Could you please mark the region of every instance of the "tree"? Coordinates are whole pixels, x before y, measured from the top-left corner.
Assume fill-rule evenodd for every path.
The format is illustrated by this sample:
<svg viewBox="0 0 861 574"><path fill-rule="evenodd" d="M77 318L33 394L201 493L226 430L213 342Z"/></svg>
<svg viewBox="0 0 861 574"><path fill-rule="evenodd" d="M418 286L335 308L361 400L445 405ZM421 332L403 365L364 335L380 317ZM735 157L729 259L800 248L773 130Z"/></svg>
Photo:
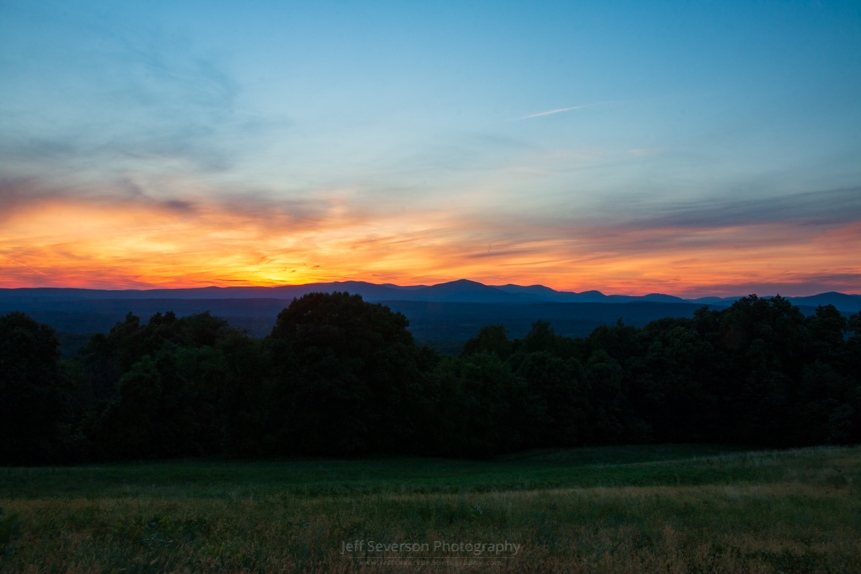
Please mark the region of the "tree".
<svg viewBox="0 0 861 574"><path fill-rule="evenodd" d="M276 379L276 400L284 416L280 429L274 432L283 452L297 451L306 454L356 455L374 452L394 452L415 441L423 418L423 394L417 363L418 349L409 330L406 317L382 305L364 302L361 296L342 292L308 294L294 301L279 314L269 339L270 354Z"/></svg>
<svg viewBox="0 0 861 574"><path fill-rule="evenodd" d="M838 358L844 352L844 337L847 327L847 319L832 305L819 305L813 315L805 318L805 324L810 340L810 349L816 359L832 361Z"/></svg>
<svg viewBox="0 0 861 574"><path fill-rule="evenodd" d="M537 400L543 417L536 422L531 442L536 446L547 446L560 447L581 446L587 443L590 433L588 414L590 410L589 399L589 389L584 380L584 370L579 361L573 358L563 359L546 351L537 351L517 355L512 362L516 374L526 381L529 394Z"/></svg>
<svg viewBox="0 0 861 574"><path fill-rule="evenodd" d="M712 377L715 369L714 351L712 347L696 329L694 320L681 318L666 318L649 323L643 330L643 336L648 342L648 347L638 367L632 398L636 398L639 413L650 421L658 441L682 442L701 441L711 438L715 404L712 396L716 391L710 387L718 386L723 382Z"/></svg>
<svg viewBox="0 0 861 574"><path fill-rule="evenodd" d="M155 314L143 325L138 317L128 312L124 321L117 323L107 335L95 334L80 352L78 359L82 376L91 381L95 402L104 402L112 397L122 376L131 370L135 364L147 355L154 357L166 346L182 348L213 347L222 341L235 337L244 337L243 333L229 325L226 320L212 315L207 311L180 318L170 311Z"/></svg>
<svg viewBox="0 0 861 574"><path fill-rule="evenodd" d="M0 317L0 438L0 464L28 464L55 461L59 458L69 386L60 365L60 355L54 330L47 325L40 324L24 313L14 312Z"/></svg>
<svg viewBox="0 0 861 574"><path fill-rule="evenodd" d="M214 454L226 442L233 447L238 443L226 440L223 412L235 412L225 397L235 398L244 394L228 387L248 384L247 378L225 359L225 351L233 346L246 347L247 335L229 326L226 320L213 316L208 312L177 318L173 312L154 314L144 326L131 312L106 335L95 335L78 358L77 372L82 381L80 386L91 390L82 426L83 433L90 438L94 452L110 458L146 458Z"/></svg>
<svg viewBox="0 0 861 574"><path fill-rule="evenodd" d="M537 423L544 418L540 402L530 394L526 382L512 373L510 366L493 353L478 352L462 357L450 357L443 360L432 375L433 384L438 390L434 410L435 428L433 434L437 451L447 456L461 456L477 458L487 458L499 453L514 451L528 443L531 434L540 429Z"/></svg>
<svg viewBox="0 0 861 574"><path fill-rule="evenodd" d="M477 336L470 339L465 343L462 354L465 356L476 353L483 352L493 353L503 360L507 359L510 355L512 350L512 342L508 339L505 326L501 324L489 325L481 328Z"/></svg>

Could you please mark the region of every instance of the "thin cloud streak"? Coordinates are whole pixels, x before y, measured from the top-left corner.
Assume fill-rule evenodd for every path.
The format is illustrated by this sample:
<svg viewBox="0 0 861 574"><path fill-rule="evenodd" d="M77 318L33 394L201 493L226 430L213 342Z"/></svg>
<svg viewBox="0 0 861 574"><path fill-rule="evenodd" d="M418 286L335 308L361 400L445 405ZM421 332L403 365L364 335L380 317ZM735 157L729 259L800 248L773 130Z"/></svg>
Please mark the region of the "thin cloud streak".
<svg viewBox="0 0 861 574"><path fill-rule="evenodd" d="M671 208L663 215L659 215L644 224L660 227L673 226L695 228L703 228L770 223L794 224L801 226L814 226L844 224L854 221L861 221L861 187L821 190L775 197L734 199L727 200L718 198L705 200L696 205L682 205Z"/></svg>
<svg viewBox="0 0 861 574"><path fill-rule="evenodd" d="M566 112L593 106L598 104L584 104L586 105L581 105L562 108L554 109L533 114L528 115L518 118L518 120L522 120L535 118L547 116Z"/></svg>
<svg viewBox="0 0 861 574"><path fill-rule="evenodd" d="M19 262L9 257L8 257L3 256L7 259L20 266L42 275L46 277L50 277L49 275L37 269Z"/></svg>

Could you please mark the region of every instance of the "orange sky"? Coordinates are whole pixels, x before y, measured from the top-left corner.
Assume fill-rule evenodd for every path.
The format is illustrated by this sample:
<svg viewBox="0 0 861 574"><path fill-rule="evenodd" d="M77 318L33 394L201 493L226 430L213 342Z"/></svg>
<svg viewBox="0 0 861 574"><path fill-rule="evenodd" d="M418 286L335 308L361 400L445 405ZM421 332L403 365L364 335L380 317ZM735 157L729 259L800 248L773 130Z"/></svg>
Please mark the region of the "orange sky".
<svg viewBox="0 0 861 574"><path fill-rule="evenodd" d="M430 284L466 278L489 284L543 284L558 290L579 291L598 289L606 293L644 294L655 292L689 296L743 294L753 289L764 296L763 284L785 295L813 294L830 288L857 294L861 260L851 255L861 253L861 224L802 226L770 222L731 226L666 226L602 223L555 229L545 222L533 226L527 219L487 221L467 207L455 216L446 209L361 213L337 194L330 194L299 218L271 206L244 210L237 204L203 201L183 206L147 201L115 202L58 197L36 201L6 212L0 224L0 287L30 287L139 288L292 284L344 280L362 280L377 283Z"/></svg>

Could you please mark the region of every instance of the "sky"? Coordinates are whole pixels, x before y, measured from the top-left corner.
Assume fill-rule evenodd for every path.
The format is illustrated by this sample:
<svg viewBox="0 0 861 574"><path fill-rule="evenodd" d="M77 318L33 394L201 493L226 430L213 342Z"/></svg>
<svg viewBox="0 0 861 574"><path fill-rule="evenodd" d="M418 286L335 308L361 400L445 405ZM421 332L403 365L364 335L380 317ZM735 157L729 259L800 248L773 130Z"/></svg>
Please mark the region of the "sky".
<svg viewBox="0 0 861 574"><path fill-rule="evenodd" d="M351 280L418 286L466 278L488 284L541 284L560 290L635 294L712 295L808 295L831 290L861 294L861 3L774 1L437 1L71 2L0 0L0 287L138 288L289 284Z"/></svg>

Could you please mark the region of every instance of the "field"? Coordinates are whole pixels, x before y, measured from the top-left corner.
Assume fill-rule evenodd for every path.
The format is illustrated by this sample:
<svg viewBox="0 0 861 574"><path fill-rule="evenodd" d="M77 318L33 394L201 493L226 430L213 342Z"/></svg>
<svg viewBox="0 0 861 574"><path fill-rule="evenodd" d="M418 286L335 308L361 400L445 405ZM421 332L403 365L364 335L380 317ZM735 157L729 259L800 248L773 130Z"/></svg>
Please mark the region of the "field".
<svg viewBox="0 0 861 574"><path fill-rule="evenodd" d="M861 447L752 452L699 446L667 445L536 452L484 462L429 459L355 460L301 460L258 462L188 461L52 468L0 468L0 572L358 572L410 571L443 572L738 572L861 572Z"/></svg>

